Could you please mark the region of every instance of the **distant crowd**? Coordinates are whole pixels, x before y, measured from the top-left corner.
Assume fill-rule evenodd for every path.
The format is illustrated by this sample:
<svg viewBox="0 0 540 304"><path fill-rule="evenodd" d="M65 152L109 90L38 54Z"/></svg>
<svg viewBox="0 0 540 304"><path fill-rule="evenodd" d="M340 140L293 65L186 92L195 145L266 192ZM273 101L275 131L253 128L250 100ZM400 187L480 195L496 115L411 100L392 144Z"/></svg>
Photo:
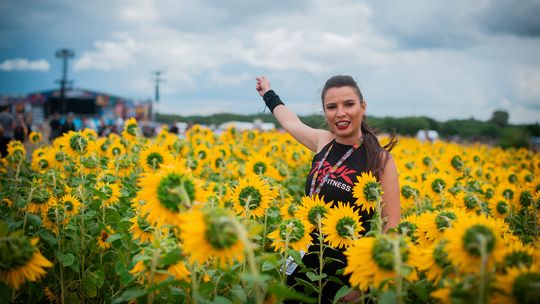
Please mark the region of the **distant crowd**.
<svg viewBox="0 0 540 304"><path fill-rule="evenodd" d="M44 125L37 126L38 130L32 130L33 124L31 113L26 115L22 113L13 114L10 110L10 106L0 106L0 149L1 157L7 156L7 146L11 140L17 140L23 143L28 142L31 131L38 131L47 139L51 142L56 138L70 131L78 131L86 128L94 130L100 136L107 136L112 133L119 134L123 131L125 121L128 117L117 117L116 120L96 116L94 117L81 117L73 113L69 113L63 117L58 113L54 113ZM142 134L146 137L156 136L159 126L155 123L145 120L140 120L139 124ZM175 123L169 127L169 132L178 134L178 129Z"/></svg>

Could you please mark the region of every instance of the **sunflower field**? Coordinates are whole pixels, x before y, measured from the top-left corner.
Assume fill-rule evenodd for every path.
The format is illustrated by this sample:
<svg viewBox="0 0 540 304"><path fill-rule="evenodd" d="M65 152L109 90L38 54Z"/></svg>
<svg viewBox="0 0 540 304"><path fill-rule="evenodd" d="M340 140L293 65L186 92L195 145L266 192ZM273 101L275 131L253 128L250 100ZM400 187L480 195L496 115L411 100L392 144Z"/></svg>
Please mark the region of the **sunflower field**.
<svg viewBox="0 0 540 304"><path fill-rule="evenodd" d="M324 251L331 247L346 249L347 264L340 267L350 278L339 291L334 302L355 291L357 303L536 303L540 297L539 209L540 205L540 155L526 150L505 150L478 145L466 146L443 142L423 143L411 138L401 138L392 154L397 163L400 181L402 220L397 228L383 233L381 186L369 172L360 176L353 187L356 208L340 202L326 204L321 198L304 196L305 177L309 171L313 154L287 134L277 132L241 131L232 128L218 135L201 126L194 126L182 140L164 128L154 139L141 137L137 121L129 119L121 135L98 137L92 129L68 133L46 146L39 133L30 134L33 150L31 157L21 142L11 141L7 157L0 160L0 302L37 303L278 303L289 300L311 303L321 302L321 292L326 282L338 279L322 272L323 266L313 270L302 264L301 253L318 238L319 249L309 253L319 256L320 265L336 262L322 257ZM306 292L300 293L286 285L286 269L293 260L309 280L298 280ZM366 235L358 223L361 219L358 210L367 210L373 213L370 231Z"/></svg>

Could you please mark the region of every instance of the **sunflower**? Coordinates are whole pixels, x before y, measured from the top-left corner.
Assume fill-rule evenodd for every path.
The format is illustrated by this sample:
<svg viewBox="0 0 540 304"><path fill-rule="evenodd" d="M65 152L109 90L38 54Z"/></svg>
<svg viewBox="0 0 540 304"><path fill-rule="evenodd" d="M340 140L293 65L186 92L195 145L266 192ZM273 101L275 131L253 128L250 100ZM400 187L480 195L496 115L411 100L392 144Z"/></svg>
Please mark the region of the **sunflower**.
<svg viewBox="0 0 540 304"><path fill-rule="evenodd" d="M184 250L189 256L190 261L193 263L197 262L201 265L212 259L219 265L232 265L236 259L238 261L243 261L244 257L244 245L238 236L238 232L235 225L239 225L233 214L222 208L215 208L200 210L193 210L182 215L181 234L181 239L183 240Z"/></svg>
<svg viewBox="0 0 540 304"><path fill-rule="evenodd" d="M107 145L106 150L108 157L114 160L126 154L126 149L124 145L119 141L113 141L113 142Z"/></svg>
<svg viewBox="0 0 540 304"><path fill-rule="evenodd" d="M322 221L326 217L328 212L331 208L333 201L325 203L324 196L320 197L317 195L312 196L314 197L303 196L301 200L301 206L296 213L295 216L296 217L307 221L316 228L318 225L318 221Z"/></svg>
<svg viewBox="0 0 540 304"><path fill-rule="evenodd" d="M120 192L120 188L118 184L114 183L104 182L102 181L97 183L95 188L99 193L99 195L94 196L94 199L97 199L101 201L102 205L107 206L111 206L119 202Z"/></svg>
<svg viewBox="0 0 540 304"><path fill-rule="evenodd" d="M357 199L355 203L356 205L360 206L362 211L372 212L376 207L377 204L381 199L383 192L382 188L379 182L372 174L371 171L361 173L361 175L357 177L357 181L354 185L353 190L353 197Z"/></svg>
<svg viewBox="0 0 540 304"><path fill-rule="evenodd" d="M269 186L268 187L259 176L250 174L240 180L239 185L236 186L233 191L234 211L244 217L263 217L272 199L272 192Z"/></svg>
<svg viewBox="0 0 540 304"><path fill-rule="evenodd" d="M59 199L58 203L62 205L65 209L66 216L70 215L74 215L79 213L79 209L81 204L80 200L76 197L71 195L72 194L67 193Z"/></svg>
<svg viewBox="0 0 540 304"><path fill-rule="evenodd" d="M518 187L515 193L516 194L514 198L514 205L520 210L526 210L532 207L534 203L534 201L533 194L534 194L527 185L523 185Z"/></svg>
<svg viewBox="0 0 540 304"><path fill-rule="evenodd" d="M165 225L163 224L178 225L178 215L192 207L198 191L195 186L194 180L183 172L179 166L162 166L159 170L152 174L146 173L139 179L138 184L141 189L138 194L140 199L147 203L141 206L141 211L146 214L148 221L152 224Z"/></svg>
<svg viewBox="0 0 540 304"><path fill-rule="evenodd" d="M312 225L307 222L306 220L297 218L291 218L281 222L276 230L268 234L268 237L273 240L272 245L277 251L284 253L288 247L298 251L306 251L311 244L312 240L310 233L312 229Z"/></svg>
<svg viewBox="0 0 540 304"><path fill-rule="evenodd" d="M454 207L456 207L467 211L468 212L476 212L476 211L481 209L482 202L479 197L476 193L461 191L456 195L454 200L452 200L454 203Z"/></svg>
<svg viewBox="0 0 540 304"><path fill-rule="evenodd" d="M322 232L325 236L325 242L328 242L332 247L337 248L347 247L351 245L354 239L357 239L361 231L365 230L361 224L361 216L351 207L341 202L337 202L337 206L329 209L327 215L322 221Z"/></svg>
<svg viewBox="0 0 540 304"><path fill-rule="evenodd" d="M59 226L65 226L69 221L70 216L66 216L66 212L65 208L61 207L58 203L57 199L53 196L51 196L47 205L47 209L41 212L42 224L45 228L54 233L57 234L59 233Z"/></svg>
<svg viewBox="0 0 540 304"><path fill-rule="evenodd" d="M495 295L492 302L495 303L507 304L518 303L538 303L538 299L540 299L540 288L537 287L540 285L540 272L531 268L519 267L514 267L507 270L506 274L498 275L494 279L494 287L501 292Z"/></svg>
<svg viewBox="0 0 540 304"><path fill-rule="evenodd" d="M510 202L513 202L515 197L517 196L516 191L517 193L517 187L514 185L508 182L504 182L496 186L495 196L501 196L505 199Z"/></svg>
<svg viewBox="0 0 540 304"><path fill-rule="evenodd" d="M497 262L501 261L504 256L504 241L502 237L508 229L504 223L498 220L480 215L472 214L459 217L453 224L451 228L445 230L444 236L448 241L446 248L450 254L449 258L452 264L460 271L474 273L478 273L482 264L482 258L486 259L486 267L490 267ZM483 256L482 252L486 253Z"/></svg>
<svg viewBox="0 0 540 304"><path fill-rule="evenodd" d="M62 136L62 141L64 142L65 152L72 157L81 156L87 154L92 148L93 142L89 140L80 132L70 131Z"/></svg>
<svg viewBox="0 0 540 304"><path fill-rule="evenodd" d="M490 214L496 218L503 219L507 217L510 213L511 209L511 205L509 201L502 196L501 194L498 194L489 200L488 204L492 213Z"/></svg>
<svg viewBox="0 0 540 304"><path fill-rule="evenodd" d="M440 172L432 173L427 176L425 181L422 186L424 187L423 192L431 198L436 201L444 201L444 194L446 194L451 186L454 184L454 178L446 173Z"/></svg>
<svg viewBox="0 0 540 304"><path fill-rule="evenodd" d="M140 133L139 127L135 118L131 117L124 124L124 128L122 132L122 137L128 141L131 142L137 141L136 140Z"/></svg>
<svg viewBox="0 0 540 304"><path fill-rule="evenodd" d="M32 131L29 135L28 137L30 141L32 144L36 144L40 142L42 139L42 134L39 132Z"/></svg>
<svg viewBox="0 0 540 304"><path fill-rule="evenodd" d="M436 286L442 278L447 268L452 267L448 257L449 253L445 248L447 242L445 239L441 239L425 248L419 250L419 255L421 263L418 265L416 265L419 270L425 273L428 280L434 282ZM448 275L447 275L446 277L452 277Z"/></svg>
<svg viewBox="0 0 540 304"><path fill-rule="evenodd" d="M20 285L27 281L37 281L47 274L44 268L48 268L54 265L42 255L36 246L39 239L35 238L31 239L23 235L21 231L8 233L6 225L2 223L0 230L0 281L6 284L15 290L19 289Z"/></svg>
<svg viewBox="0 0 540 304"><path fill-rule="evenodd" d="M54 155L52 150L50 149L42 149L38 154L32 157L32 161L31 166L34 171L42 173L47 170L53 167L54 163Z"/></svg>
<svg viewBox="0 0 540 304"><path fill-rule="evenodd" d="M145 172L154 172L164 166L172 164L174 160L171 154L166 150L159 146L155 145L152 145L142 151L140 155L139 165L143 168Z"/></svg>
<svg viewBox="0 0 540 304"><path fill-rule="evenodd" d="M376 237L364 237L353 241L345 252L347 259L347 265L344 270L344 274L351 274L349 281L352 286L357 287L362 290L367 290L371 285L378 289L383 281L397 277L395 270L396 251L400 253L400 258L402 262L402 267L408 268L409 272L406 276L410 281L416 278L416 274L410 265L418 265L418 259L416 250L412 250L411 246L403 239L396 240L384 235L380 235ZM397 242L399 248L395 250L394 247Z"/></svg>
<svg viewBox="0 0 540 304"><path fill-rule="evenodd" d="M23 144L19 141L15 140L11 140L8 145L7 149L8 155L7 154L7 159L13 163L19 162L25 159L26 155L26 150Z"/></svg>
<svg viewBox="0 0 540 304"><path fill-rule="evenodd" d="M152 260L151 256L155 254L156 252L144 250L135 258L139 260L130 271L131 274L136 277L138 282L141 284L154 284L162 282L171 276L179 280L184 280L189 281L189 277L190 273L182 260L183 255L175 239L170 239L160 243L159 255L156 264L152 265L151 260Z"/></svg>
<svg viewBox="0 0 540 304"><path fill-rule="evenodd" d="M300 204L295 201L291 198L291 197L287 196L286 197L282 199L282 202L279 207L280 213L280 215L283 220L293 218L297 216L297 211L301 208Z"/></svg>
<svg viewBox="0 0 540 304"><path fill-rule="evenodd" d="M35 214L40 213L47 209L47 204L50 198L51 198L51 194L49 190L44 188L38 188L33 191L31 196L31 200L24 209L28 211L29 212Z"/></svg>
<svg viewBox="0 0 540 304"><path fill-rule="evenodd" d="M418 201L420 197L420 193L417 184L408 179L400 179L399 183L401 187L400 192L400 200L401 204L402 212L406 211L416 206Z"/></svg>
<svg viewBox="0 0 540 304"><path fill-rule="evenodd" d="M103 230L102 228L100 234L97 238L97 245L101 248L105 250L110 248L112 244L111 242L107 242L108 238L116 232L108 225L107 224Z"/></svg>
<svg viewBox="0 0 540 304"><path fill-rule="evenodd" d="M527 244L523 244L520 239L513 239L506 242L505 250L501 265L503 269L514 267L530 267L533 265L535 248L531 245Z"/></svg>
<svg viewBox="0 0 540 304"><path fill-rule="evenodd" d="M268 157L262 154L258 153L258 154L251 155L245 165L245 174L248 175L252 174L265 176L277 180L281 179L278 171L273 165L274 161Z"/></svg>
<svg viewBox="0 0 540 304"><path fill-rule="evenodd" d="M142 243L152 242L154 239L154 233L153 235L154 228L149 224L144 215L139 214L130 219L130 221L132 224L129 229L130 233L131 233L132 237ZM167 229L161 228L162 234L166 234Z"/></svg>
<svg viewBox="0 0 540 304"><path fill-rule="evenodd" d="M418 239L418 243L428 245L441 238L445 230L453 226L454 222L459 218L465 216L465 211L458 209L446 209L433 213L431 212L426 212L419 215L417 223L417 227L413 235Z"/></svg>

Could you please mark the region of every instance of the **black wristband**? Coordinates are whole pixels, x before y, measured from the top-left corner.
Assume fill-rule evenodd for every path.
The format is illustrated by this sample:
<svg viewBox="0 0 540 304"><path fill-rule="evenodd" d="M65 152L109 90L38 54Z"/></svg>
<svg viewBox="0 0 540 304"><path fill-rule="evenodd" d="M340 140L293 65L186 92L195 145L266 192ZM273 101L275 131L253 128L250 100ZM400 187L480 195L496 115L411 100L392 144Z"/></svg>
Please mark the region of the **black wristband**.
<svg viewBox="0 0 540 304"><path fill-rule="evenodd" d="M270 110L273 113L274 108L279 105L284 105L284 104L280 99L278 95L272 90L269 90L264 94L263 99L266 105Z"/></svg>

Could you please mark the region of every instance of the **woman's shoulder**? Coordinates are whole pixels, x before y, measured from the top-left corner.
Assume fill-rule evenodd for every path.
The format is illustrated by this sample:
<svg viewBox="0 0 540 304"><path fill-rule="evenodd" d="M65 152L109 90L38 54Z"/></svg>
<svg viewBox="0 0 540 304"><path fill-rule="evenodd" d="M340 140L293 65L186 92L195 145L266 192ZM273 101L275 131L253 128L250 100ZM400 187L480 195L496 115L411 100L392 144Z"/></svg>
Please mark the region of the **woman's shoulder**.
<svg viewBox="0 0 540 304"><path fill-rule="evenodd" d="M330 131L324 130L318 130L320 131L319 140L318 138L317 152L315 153L319 153L334 140L334 136Z"/></svg>

